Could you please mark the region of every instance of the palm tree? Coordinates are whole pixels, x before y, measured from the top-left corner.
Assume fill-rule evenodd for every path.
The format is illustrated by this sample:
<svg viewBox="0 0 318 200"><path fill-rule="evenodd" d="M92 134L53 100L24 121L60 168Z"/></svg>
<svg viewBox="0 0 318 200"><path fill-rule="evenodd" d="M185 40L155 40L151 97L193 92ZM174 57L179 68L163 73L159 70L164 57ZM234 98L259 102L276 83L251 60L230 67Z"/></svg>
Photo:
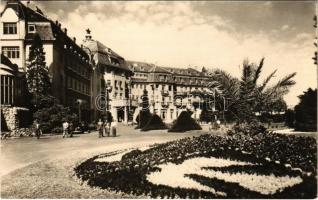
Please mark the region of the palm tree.
<svg viewBox="0 0 318 200"><path fill-rule="evenodd" d="M297 74L295 73L289 74L272 86L268 86L269 82L274 76L277 70L275 70L267 77L264 80L261 84L258 83L264 64L264 58L262 58L258 65L254 63L250 63L247 59L243 61L242 76L240 80L233 77L229 74L221 70L216 70L210 73L211 77L209 87L210 91L214 91L216 87L219 91L219 95L229 99L229 105L228 109L236 115L239 121L252 121L255 117L255 112L268 112L268 110L273 103L282 99L283 96L289 92L290 87L294 85L295 81L291 79Z"/></svg>

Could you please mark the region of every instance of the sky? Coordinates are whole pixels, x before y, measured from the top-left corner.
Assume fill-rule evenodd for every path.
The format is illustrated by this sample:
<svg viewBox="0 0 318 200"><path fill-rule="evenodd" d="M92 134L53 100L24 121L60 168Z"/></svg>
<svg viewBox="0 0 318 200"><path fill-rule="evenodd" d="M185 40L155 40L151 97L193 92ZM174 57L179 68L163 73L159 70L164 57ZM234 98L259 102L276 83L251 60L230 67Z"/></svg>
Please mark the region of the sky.
<svg viewBox="0 0 318 200"><path fill-rule="evenodd" d="M313 0L304 2L298 1L234 1L230 2L222 1L200 1L196 2L178 1L174 2L160 1L136 1L132 2L126 1L75 1L71 2L55 1L31 1L31 6L37 5L45 14L53 20L59 20L63 28L67 27L69 35L76 37L79 44L85 36L85 29L90 28L93 39L98 40L128 60L142 61L156 64L160 66L181 67L193 67L220 68L239 78L242 72L242 64L244 59L257 63L265 56L265 61L261 81L274 70L278 70L275 77L271 83L274 84L278 79L297 71L295 79L296 84L284 98L288 105L294 105L298 103L298 96L310 87L317 88L317 67L313 64L315 30L313 26L313 17L315 13L315 4Z"/></svg>

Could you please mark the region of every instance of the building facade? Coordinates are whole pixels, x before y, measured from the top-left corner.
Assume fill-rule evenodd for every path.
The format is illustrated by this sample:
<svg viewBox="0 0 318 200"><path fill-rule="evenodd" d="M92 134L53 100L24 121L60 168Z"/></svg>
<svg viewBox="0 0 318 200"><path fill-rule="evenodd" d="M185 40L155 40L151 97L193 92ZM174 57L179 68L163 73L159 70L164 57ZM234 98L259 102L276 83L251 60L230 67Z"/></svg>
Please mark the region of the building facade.
<svg viewBox="0 0 318 200"><path fill-rule="evenodd" d="M182 111L187 110L193 111L192 118L199 119L204 101L206 100L205 95L208 91L207 85L209 77L207 73L191 68L184 69L180 68L166 67L155 66L157 65L142 62L128 61L129 68L134 72L134 76L132 77L131 94L132 105L135 109L134 114L134 120L137 116L141 108L140 104L142 100L143 90L146 89L148 93L150 111L160 116L165 122L169 123L176 119Z"/></svg>
<svg viewBox="0 0 318 200"><path fill-rule="evenodd" d="M114 121L119 122L123 122L127 123L128 121L130 102L129 94L130 92L130 83L131 77L133 73L128 67L125 59L111 49L100 42L93 39L88 28L86 37L82 44L82 48L90 55L93 66L93 71L91 81L91 89L92 93L91 98L92 106L94 109L93 119L97 120L104 116L106 111L111 112Z"/></svg>
<svg viewBox="0 0 318 200"><path fill-rule="evenodd" d="M46 63L49 69L49 73L52 85L52 89L51 93L59 100L61 104L68 106L75 109L81 105L83 120L90 120L85 118L91 110L90 94L91 90L90 80L92 71L89 61L89 56L80 46L76 44L76 39L68 37L66 28L62 29L61 24L57 21L53 21L44 15L40 8L35 10L24 4L18 1L8 1L4 9L1 14L0 23L0 47L1 53L10 59L10 61L18 66L18 71L26 73L27 62L29 55L29 50L35 35L39 35L43 43L43 48L45 53Z"/></svg>

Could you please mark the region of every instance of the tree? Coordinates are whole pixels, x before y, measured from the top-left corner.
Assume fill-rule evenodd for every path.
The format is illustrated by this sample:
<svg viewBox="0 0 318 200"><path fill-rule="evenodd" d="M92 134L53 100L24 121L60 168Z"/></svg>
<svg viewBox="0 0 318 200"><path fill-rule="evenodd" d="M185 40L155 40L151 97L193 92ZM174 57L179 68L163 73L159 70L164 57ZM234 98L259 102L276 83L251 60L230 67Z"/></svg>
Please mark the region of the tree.
<svg viewBox="0 0 318 200"><path fill-rule="evenodd" d="M38 96L44 95L48 95L50 92L51 85L50 81L48 68L45 61L45 53L43 49L43 44L41 39L39 35L37 34L33 37L32 44L31 44L27 67L26 75L28 90L35 99L35 105L37 104L36 100Z"/></svg>
<svg viewBox="0 0 318 200"><path fill-rule="evenodd" d="M285 124L289 127L294 128L295 114L295 112L293 110L289 109L285 112Z"/></svg>
<svg viewBox="0 0 318 200"><path fill-rule="evenodd" d="M309 88L304 94L299 96L300 101L298 105L295 106L295 130L304 131L317 131L317 89L313 90L314 89Z"/></svg>
<svg viewBox="0 0 318 200"><path fill-rule="evenodd" d="M148 92L145 88L143 91L143 95L141 96L142 104L142 110L146 111L144 110L149 110L149 103Z"/></svg>
<svg viewBox="0 0 318 200"><path fill-rule="evenodd" d="M209 86L211 90L216 90L219 94L225 98L229 99L228 107L229 111L233 113L236 117L238 121L243 121L248 122L252 121L256 119L255 112L269 112L272 110L271 105L275 102L280 100L285 94L289 92L290 87L296 83L291 79L297 74L295 73L289 74L275 84L269 87L267 86L270 81L274 76L277 70L273 71L268 77L267 76L261 84L258 83L263 68L264 62L264 58L262 58L259 64L251 63L247 60L244 60L243 64L242 75L240 81L227 74L219 70L211 74L211 80Z"/></svg>
<svg viewBox="0 0 318 200"><path fill-rule="evenodd" d="M43 133L47 133L52 132L58 133L62 131L62 125L63 121L68 120L66 121L71 122L75 125L74 126L78 123L78 119L77 115L71 112L70 108L64 106L58 103L57 99L49 95L41 95L37 97L37 101L38 105L37 109L33 114L33 118L37 120L41 125L41 130L42 128Z"/></svg>

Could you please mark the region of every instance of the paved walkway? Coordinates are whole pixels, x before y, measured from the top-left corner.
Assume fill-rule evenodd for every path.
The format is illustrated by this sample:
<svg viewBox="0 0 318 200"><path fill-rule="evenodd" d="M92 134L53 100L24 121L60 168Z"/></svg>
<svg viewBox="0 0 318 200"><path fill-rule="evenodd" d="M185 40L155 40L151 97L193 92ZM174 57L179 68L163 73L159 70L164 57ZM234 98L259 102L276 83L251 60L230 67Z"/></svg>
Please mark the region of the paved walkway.
<svg viewBox="0 0 318 200"><path fill-rule="evenodd" d="M38 140L35 138L27 137L3 140L1 141L0 174L2 176L7 174L15 170L36 162L43 160L47 160L55 158L64 157L96 152L107 152L121 149L146 146L156 143L160 143L181 138L203 134L205 131L192 131L184 133L169 133L165 130L161 130L146 132L141 132L132 127L128 127L120 124L117 129L118 135L117 137L110 137L98 138L97 132L76 135L72 138L65 138L63 139L61 135L55 136L44 136Z"/></svg>

